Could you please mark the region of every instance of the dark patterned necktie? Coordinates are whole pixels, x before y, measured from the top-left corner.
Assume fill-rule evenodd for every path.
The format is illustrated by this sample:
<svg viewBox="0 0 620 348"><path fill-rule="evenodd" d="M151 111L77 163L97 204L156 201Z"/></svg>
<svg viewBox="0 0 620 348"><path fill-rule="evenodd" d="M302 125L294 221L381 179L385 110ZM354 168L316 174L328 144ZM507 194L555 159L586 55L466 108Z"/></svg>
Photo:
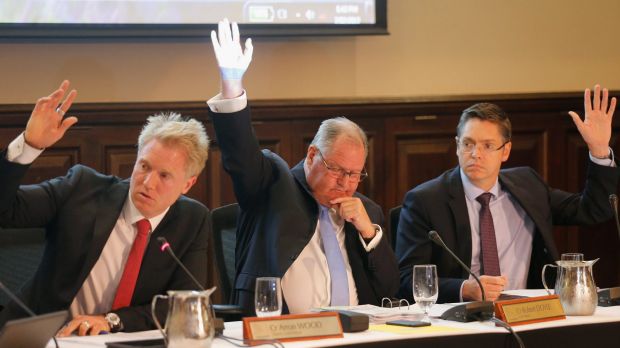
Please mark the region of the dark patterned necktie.
<svg viewBox="0 0 620 348"><path fill-rule="evenodd" d="M481 205L479 217L479 221L481 245L481 253L482 265L481 274L492 276L500 276L501 274L494 226L489 204L492 194L488 192L486 192L475 198Z"/></svg>

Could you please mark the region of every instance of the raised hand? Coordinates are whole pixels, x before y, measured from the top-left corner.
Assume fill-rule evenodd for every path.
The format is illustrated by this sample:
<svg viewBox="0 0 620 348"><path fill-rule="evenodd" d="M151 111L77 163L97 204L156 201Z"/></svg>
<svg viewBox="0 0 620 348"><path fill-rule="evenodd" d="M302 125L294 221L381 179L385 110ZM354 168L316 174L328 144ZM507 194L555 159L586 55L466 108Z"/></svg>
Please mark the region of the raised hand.
<svg viewBox="0 0 620 348"><path fill-rule="evenodd" d="M235 98L243 93L242 78L250 63L252 58L253 48L251 39L249 37L245 42L245 50L242 50L238 26L236 22L229 23L228 19L218 22L218 32L212 31L211 38L215 54L221 74L222 90L221 92L224 98Z"/></svg>
<svg viewBox="0 0 620 348"><path fill-rule="evenodd" d="M591 100L591 93L590 89L586 89L584 95L584 99L585 117L583 121L579 115L575 112L571 111L569 113L582 137L586 143L592 156L600 158L606 158L609 154L609 143L611 136L612 126L612 120L616 105L616 97L612 98L610 104L608 90L604 88L601 95L601 87L597 84L594 90L593 100Z"/></svg>
<svg viewBox="0 0 620 348"><path fill-rule="evenodd" d="M77 90L72 90L67 94L70 83L65 79L61 84L59 88L47 97L43 97L38 100L30 117L27 124L24 136L27 144L33 147L40 149L46 148L52 145L62 138L67 130L79 120L75 116L64 118L65 113L69 110L77 94Z"/></svg>

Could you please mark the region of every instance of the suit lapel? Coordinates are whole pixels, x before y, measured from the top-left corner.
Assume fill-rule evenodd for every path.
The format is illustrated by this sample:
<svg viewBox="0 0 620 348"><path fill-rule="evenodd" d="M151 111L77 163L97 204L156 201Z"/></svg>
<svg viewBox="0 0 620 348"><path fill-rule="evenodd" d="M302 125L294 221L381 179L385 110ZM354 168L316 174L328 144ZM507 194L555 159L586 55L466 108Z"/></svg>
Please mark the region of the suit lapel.
<svg viewBox="0 0 620 348"><path fill-rule="evenodd" d="M103 194L99 200L98 205L97 213L95 217L94 228L89 250L86 254L85 261L80 274L80 287L83 282L90 273L96 262L99 258L102 251L116 223L121 212L129 191L129 183L127 179L112 185L107 192Z"/></svg>
<svg viewBox="0 0 620 348"><path fill-rule="evenodd" d="M456 245L450 247L456 248L455 252L462 260L466 265L471 266L471 254L472 246L470 220L469 221L468 211L465 199L465 195L460 175L460 168L456 167L452 172L448 174L447 181L450 198L448 202L455 222L455 228ZM467 272L463 269L463 276L468 276ZM440 233L443 231L437 231Z"/></svg>
<svg viewBox="0 0 620 348"><path fill-rule="evenodd" d="M546 206L542 205L545 200L536 200L531 191L527 191L521 186L514 182L511 177L500 171L499 180L502 188L510 193L533 221L538 231L545 230L544 218L537 212L544 211L545 207Z"/></svg>

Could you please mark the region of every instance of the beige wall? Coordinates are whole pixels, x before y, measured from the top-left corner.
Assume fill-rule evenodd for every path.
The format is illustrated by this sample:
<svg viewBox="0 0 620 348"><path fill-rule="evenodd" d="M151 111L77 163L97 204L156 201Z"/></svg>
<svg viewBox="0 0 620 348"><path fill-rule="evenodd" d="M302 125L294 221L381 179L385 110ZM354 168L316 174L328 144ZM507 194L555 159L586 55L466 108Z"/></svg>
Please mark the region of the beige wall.
<svg viewBox="0 0 620 348"><path fill-rule="evenodd" d="M599 82L616 91L620 91L620 20L620 0L604 0L593 2L578 0L389 0L389 36L267 39L256 38L253 64L245 79L250 98L267 99L353 97L409 97L522 92L575 91ZM218 91L218 76L210 44L206 39L203 43L190 42L166 43L145 42L103 43L0 43L0 103L30 103L54 88L64 78L70 79L79 91L78 102L171 101L189 101L204 100Z"/></svg>

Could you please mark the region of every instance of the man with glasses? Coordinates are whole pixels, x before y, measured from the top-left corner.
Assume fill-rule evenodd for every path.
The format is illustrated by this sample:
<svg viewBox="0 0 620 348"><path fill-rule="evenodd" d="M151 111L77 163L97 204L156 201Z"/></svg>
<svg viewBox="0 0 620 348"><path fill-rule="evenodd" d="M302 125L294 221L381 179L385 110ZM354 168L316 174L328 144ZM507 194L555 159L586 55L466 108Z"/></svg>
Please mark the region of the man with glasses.
<svg viewBox="0 0 620 348"><path fill-rule="evenodd" d="M400 296L412 299L412 267L417 264L436 264L439 278L439 302L455 302L481 299L481 292L477 284L453 259L449 254L428 240L428 231L436 230L444 241L480 278L488 300L496 300L504 289L542 288L540 273L543 265L559 258L552 231L552 225L577 225L599 223L614 216L607 198L617 190L618 173L609 144L611 133L611 122L616 103L615 97L609 104L608 91L596 85L592 104L589 89L585 93L585 117L583 121L575 112L570 113L590 152L590 160L584 192L574 194L550 188L532 168L523 167L500 170L501 164L509 158L511 147L511 123L504 111L494 104L482 103L471 106L462 113L457 129L456 143L459 166L409 191L405 196L399 222L396 248L401 276Z"/></svg>
<svg viewBox="0 0 620 348"><path fill-rule="evenodd" d="M237 26L225 20L219 24L218 33L212 32L212 41L222 77L220 94L208 101L211 117L222 154L223 166L233 180L235 193L240 209L237 227L236 254L236 274L232 301L242 306L247 314L254 315L254 295L256 278L270 276L281 277L284 300L283 313L302 313L316 307L368 304L378 305L383 297L392 297L398 289L398 269L395 256L380 226L383 221L383 215L378 205L356 191L359 184L367 175L364 166L368 151L367 138L362 129L353 122L343 117L324 120L307 151L306 157L291 169L283 159L268 150L261 151L251 125L250 113L241 79L249 65L252 53L251 40L247 40L242 51Z"/></svg>

